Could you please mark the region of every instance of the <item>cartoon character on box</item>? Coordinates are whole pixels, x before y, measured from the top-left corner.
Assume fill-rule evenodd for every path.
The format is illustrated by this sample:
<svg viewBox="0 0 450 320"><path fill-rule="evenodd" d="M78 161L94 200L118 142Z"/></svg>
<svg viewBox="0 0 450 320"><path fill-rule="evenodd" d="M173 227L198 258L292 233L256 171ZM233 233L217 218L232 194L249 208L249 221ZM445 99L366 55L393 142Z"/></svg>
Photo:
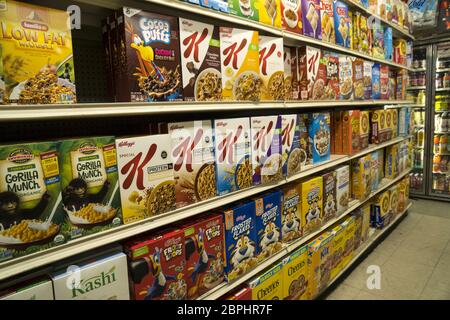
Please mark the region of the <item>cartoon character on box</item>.
<svg viewBox="0 0 450 320"><path fill-rule="evenodd" d="M282 210L282 242L289 242L302 236L302 232L301 219L301 193L300 184L296 184L294 185L289 185L283 189Z"/></svg>
<svg viewBox="0 0 450 320"><path fill-rule="evenodd" d="M313 165L330 159L331 144L330 121L330 113L315 113L309 116L309 134L310 144L312 145Z"/></svg>
<svg viewBox="0 0 450 320"><path fill-rule="evenodd" d="M337 212L336 205L336 172L332 171L323 175L323 181L324 185L323 189L324 195L324 211L323 218L324 222L328 221L334 218Z"/></svg>
<svg viewBox="0 0 450 320"><path fill-rule="evenodd" d="M321 225L322 221L322 183L322 177L318 177L302 183L302 205L302 216L304 225L303 226L303 231L304 235L308 234L317 229Z"/></svg>

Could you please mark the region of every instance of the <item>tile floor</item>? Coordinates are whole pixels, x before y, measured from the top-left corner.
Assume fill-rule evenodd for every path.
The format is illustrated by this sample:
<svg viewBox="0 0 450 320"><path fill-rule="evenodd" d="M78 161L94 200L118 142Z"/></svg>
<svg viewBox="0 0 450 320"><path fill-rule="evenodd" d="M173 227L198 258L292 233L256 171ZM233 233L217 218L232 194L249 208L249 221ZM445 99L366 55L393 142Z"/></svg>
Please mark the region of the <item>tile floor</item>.
<svg viewBox="0 0 450 320"><path fill-rule="evenodd" d="M425 200L412 200L413 204L408 214L384 241L379 244L336 288L325 298L331 300L380 300L397 299L401 300L420 299L450 299L450 203ZM381 275L381 289L368 289L366 283L370 274L366 274L367 266L376 265L380 267Z"/></svg>

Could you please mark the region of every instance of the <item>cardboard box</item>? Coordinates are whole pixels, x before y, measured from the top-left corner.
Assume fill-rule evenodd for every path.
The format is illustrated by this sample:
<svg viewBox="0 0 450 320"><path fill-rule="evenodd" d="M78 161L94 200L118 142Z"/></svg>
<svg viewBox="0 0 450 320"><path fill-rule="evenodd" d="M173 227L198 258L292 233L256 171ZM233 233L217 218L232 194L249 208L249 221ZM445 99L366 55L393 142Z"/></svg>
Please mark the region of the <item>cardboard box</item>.
<svg viewBox="0 0 450 320"><path fill-rule="evenodd" d="M370 128L369 111L360 111L360 119L359 123L360 127L360 135L359 139L360 143L360 150L363 150L369 147L369 132Z"/></svg>
<svg viewBox="0 0 450 320"><path fill-rule="evenodd" d="M379 144L385 141L386 139L386 119L385 110L381 109L377 109L379 110L372 110L370 113L370 143L375 144Z"/></svg>
<svg viewBox="0 0 450 320"><path fill-rule="evenodd" d="M384 35L384 28L380 21L376 19L372 22L373 34L373 45L372 54L374 58L381 59L385 60L384 40L385 42Z"/></svg>
<svg viewBox="0 0 450 320"><path fill-rule="evenodd" d="M371 225L371 204L369 203L365 203L360 209L360 210L362 217L362 224L361 239L363 243L367 242L369 238L369 233Z"/></svg>
<svg viewBox="0 0 450 320"><path fill-rule="evenodd" d="M360 111L358 110L343 111L342 124L342 140L343 142L342 153L350 155L360 151L360 145L361 147L360 138Z"/></svg>
<svg viewBox="0 0 450 320"><path fill-rule="evenodd" d="M39 301L48 300L54 300L53 289L52 281L45 279L35 280L29 283L18 285L13 288L9 288L5 291L0 291L0 300L41 300Z"/></svg>
<svg viewBox="0 0 450 320"><path fill-rule="evenodd" d="M389 100L390 97L389 92L389 67L386 65L381 65L380 68L380 98L384 100Z"/></svg>
<svg viewBox="0 0 450 320"><path fill-rule="evenodd" d="M372 56L373 36L372 31L369 27L368 18L364 15L357 11L355 11L353 18L353 49Z"/></svg>
<svg viewBox="0 0 450 320"><path fill-rule="evenodd" d="M386 151L385 172L385 177L389 179L394 179L398 174L398 145L387 146Z"/></svg>
<svg viewBox="0 0 450 320"><path fill-rule="evenodd" d="M334 18L333 1L329 0L321 0L321 21L322 37L322 41L334 44L335 43L336 43L335 35Z"/></svg>
<svg viewBox="0 0 450 320"><path fill-rule="evenodd" d="M385 55L384 59L387 61L392 61L393 59L393 41L392 28L390 27L385 27L384 30L384 47Z"/></svg>
<svg viewBox="0 0 450 320"><path fill-rule="evenodd" d="M292 67L292 58L291 53L294 48L288 47L284 47L283 49L284 63L284 94L285 94L284 98L286 101L294 99L294 95ZM298 89L296 88L296 92L297 92ZM298 93L296 93L297 96L298 98ZM297 82L295 85L297 86ZM296 60L296 55L295 58Z"/></svg>
<svg viewBox="0 0 450 320"><path fill-rule="evenodd" d="M310 99L311 100L318 100L327 99L327 64L324 60L323 51L320 49L308 46L305 46L297 48L298 58L300 62L299 69L300 75L304 71L306 72L304 76L302 75L299 76L300 82L300 91L302 100ZM306 65L302 65L302 61L306 63ZM304 85L305 81L307 82L307 86ZM306 87L307 93L304 91ZM306 98L303 96L307 94Z"/></svg>
<svg viewBox="0 0 450 320"><path fill-rule="evenodd" d="M352 182L351 186L352 190L351 194L353 199L363 200L367 198L370 194L372 190L371 189L372 184L371 181L371 158L370 154L352 161Z"/></svg>
<svg viewBox="0 0 450 320"><path fill-rule="evenodd" d="M281 0L270 0L272 1L264 0L257 0L257 4L259 12L259 22L265 24L270 25L279 29L282 27L281 4Z"/></svg>
<svg viewBox="0 0 450 320"><path fill-rule="evenodd" d="M383 157L383 153L378 150L379 151L375 151L370 154L371 158L371 187L372 191L374 191L378 189L379 185L381 182L382 178L380 174L379 167L380 166L382 161L381 158Z"/></svg>
<svg viewBox="0 0 450 320"><path fill-rule="evenodd" d="M332 232L325 232L319 237L308 243L308 275L309 279L308 288L308 299L315 299L327 286L330 280L331 268L333 259L332 248L334 236Z"/></svg>
<svg viewBox="0 0 450 320"><path fill-rule="evenodd" d="M282 188L282 206L281 213L282 215L281 220L282 228L281 226L282 240L284 243L288 243L302 236L302 223L301 200L302 195L301 190L301 185L298 183L292 183Z"/></svg>
<svg viewBox="0 0 450 320"><path fill-rule="evenodd" d="M249 286L252 290L252 300L281 300L283 294L282 263L278 263L267 271L256 278L249 282Z"/></svg>
<svg viewBox="0 0 450 320"><path fill-rule="evenodd" d="M393 43L394 48L393 53L393 62L404 65L406 65L406 56L407 44L406 40L402 39L395 39Z"/></svg>
<svg viewBox="0 0 450 320"><path fill-rule="evenodd" d="M398 185L393 185L395 186L390 187L388 191L389 191L390 210L390 211L394 216L398 214L399 212L398 208L399 202L399 196L398 189Z"/></svg>
<svg viewBox="0 0 450 320"><path fill-rule="evenodd" d="M266 101L284 101L284 72L283 49L283 39L279 37L269 37L259 35L259 68L260 76L262 79L262 89L261 100Z"/></svg>
<svg viewBox="0 0 450 320"><path fill-rule="evenodd" d="M350 169L349 165L345 165L340 167L335 170L336 174L336 191L337 217L344 213L348 209L350 198Z"/></svg>
<svg viewBox="0 0 450 320"><path fill-rule="evenodd" d="M255 21L259 21L259 0L251 0L244 2L237 0L228 0L228 9L230 14L249 19Z"/></svg>
<svg viewBox="0 0 450 320"><path fill-rule="evenodd" d="M303 236L307 235L316 230L322 225L323 213L323 181L322 177L315 177L301 183L302 199L301 197L302 209L302 222Z"/></svg>
<svg viewBox="0 0 450 320"><path fill-rule="evenodd" d="M372 99L372 74L373 62L368 61L364 61L363 71L363 75L364 81L363 79L364 87L364 100L368 100Z"/></svg>
<svg viewBox="0 0 450 320"><path fill-rule="evenodd" d="M377 100L377 99L381 99L381 88L380 69L380 64L378 63L373 63L372 72L372 99Z"/></svg>
<svg viewBox="0 0 450 320"><path fill-rule="evenodd" d="M339 55L335 53L328 51L323 51L323 58L324 56L323 62L326 66L326 94L324 99L331 100L339 100L340 96L339 72Z"/></svg>
<svg viewBox="0 0 450 320"><path fill-rule="evenodd" d="M308 300L308 283L309 279L308 268L308 246L304 245L290 254L290 255L283 259L282 275L283 291L282 300Z"/></svg>
<svg viewBox="0 0 450 320"><path fill-rule="evenodd" d="M330 280L333 280L342 270L344 266L343 262L345 245L345 225L337 224L331 231L333 238L331 248L332 259L330 276Z"/></svg>
<svg viewBox="0 0 450 320"><path fill-rule="evenodd" d="M342 1L338 0L333 2L334 10L334 22L335 32L336 44L343 46L350 49L351 41L351 22L349 18L349 12L348 5Z"/></svg>
<svg viewBox="0 0 450 320"><path fill-rule="evenodd" d="M309 100L309 91L311 76L317 72L317 70L308 71L308 63L315 63L314 59L308 62L308 57L307 55L308 51L306 46L296 47L296 62L297 64L295 68L295 72L297 73L296 77L298 85L298 100ZM310 53L317 53L318 48L316 51L310 49ZM309 71L309 77L307 76Z"/></svg>
<svg viewBox="0 0 450 320"><path fill-rule="evenodd" d="M300 143L301 149L305 152L307 156L304 164L307 165L312 165L313 161L313 150L312 152L313 145L310 141L309 134L309 120L308 118L309 114L301 114L299 115L300 123Z"/></svg>
<svg viewBox="0 0 450 320"><path fill-rule="evenodd" d="M390 109L391 111L392 121L391 119L391 124L392 138L394 138L398 137L398 109L396 108Z"/></svg>
<svg viewBox="0 0 450 320"><path fill-rule="evenodd" d="M337 175L336 171L331 171L322 175L323 185L323 224L333 219L337 216Z"/></svg>
<svg viewBox="0 0 450 320"><path fill-rule="evenodd" d="M293 0L291 1L281 1L281 9L282 27L284 30L299 34L303 34L302 9L302 0Z"/></svg>
<svg viewBox="0 0 450 320"><path fill-rule="evenodd" d="M353 258L354 254L355 243L356 237L356 224L355 217L351 215L344 220L342 224L344 228L344 234L345 240L342 262L342 266L343 268L347 266Z"/></svg>
<svg viewBox="0 0 450 320"><path fill-rule="evenodd" d="M373 228L382 229L386 226L389 225L392 219L392 215L390 211L390 203L389 192L388 190L376 196L371 206L371 225Z"/></svg>
<svg viewBox="0 0 450 320"><path fill-rule="evenodd" d="M363 100L364 98L364 63L362 59L356 58L352 58L353 78L353 96L355 100Z"/></svg>
<svg viewBox="0 0 450 320"><path fill-rule="evenodd" d="M310 140L313 144L312 148L313 164L321 163L330 159L331 143L330 115L331 113L314 113L309 115L309 120L308 131Z"/></svg>
<svg viewBox="0 0 450 320"><path fill-rule="evenodd" d="M321 11L320 13L321 4L321 0L302 0L302 4L301 8L302 14L302 24L303 34L310 37L322 40Z"/></svg>
<svg viewBox="0 0 450 320"><path fill-rule="evenodd" d="M389 71L389 84L388 82L389 90L389 99L394 100L396 99L397 83L397 72L395 71L391 68Z"/></svg>
<svg viewBox="0 0 450 320"><path fill-rule="evenodd" d="M393 109L386 109L385 112L386 118L385 116L386 122L386 136L385 140L388 141L392 139L393 137Z"/></svg>
<svg viewBox="0 0 450 320"><path fill-rule="evenodd" d="M281 139L282 141L282 168L284 176L291 176L300 172L302 165L304 165L306 161L307 155L306 151L302 149L301 145L300 136L301 133L300 128L301 124L300 115L296 114L287 114L281 115L282 121Z"/></svg>
<svg viewBox="0 0 450 320"><path fill-rule="evenodd" d="M343 55L339 55L339 68L340 100L353 100L353 68L352 61L351 57Z"/></svg>

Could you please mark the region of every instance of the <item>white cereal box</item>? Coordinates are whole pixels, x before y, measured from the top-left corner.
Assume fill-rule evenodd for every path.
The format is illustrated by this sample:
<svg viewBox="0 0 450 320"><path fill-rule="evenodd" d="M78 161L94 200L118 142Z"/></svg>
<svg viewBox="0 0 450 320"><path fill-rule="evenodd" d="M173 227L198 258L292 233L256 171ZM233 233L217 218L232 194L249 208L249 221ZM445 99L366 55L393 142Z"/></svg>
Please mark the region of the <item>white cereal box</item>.
<svg viewBox="0 0 450 320"><path fill-rule="evenodd" d="M284 88L285 100L292 100L293 98L293 89L294 91L293 85L292 64L292 59L291 52L292 48L288 47L284 47L283 49L284 61Z"/></svg>
<svg viewBox="0 0 450 320"><path fill-rule="evenodd" d="M302 164L304 165L306 161L307 157L306 151L302 149L300 142L301 135L300 122L300 115L296 114L286 114L281 116L282 120L281 132L282 148L282 156L283 176L291 176L295 174L300 172Z"/></svg>
<svg viewBox="0 0 450 320"><path fill-rule="evenodd" d="M45 279L41 279L43 280L34 281L31 283L20 285L14 288L8 289L4 293L0 291L0 300L54 300L52 281Z"/></svg>
<svg viewBox="0 0 450 320"><path fill-rule="evenodd" d="M279 37L273 37L263 36L259 35L259 59L260 75L263 83L261 99L263 100L276 101L284 100L284 67L283 44L283 38Z"/></svg>
<svg viewBox="0 0 450 320"><path fill-rule="evenodd" d="M348 165L344 165L336 169L336 190L337 212L337 216L341 215L348 209L350 196L350 169Z"/></svg>

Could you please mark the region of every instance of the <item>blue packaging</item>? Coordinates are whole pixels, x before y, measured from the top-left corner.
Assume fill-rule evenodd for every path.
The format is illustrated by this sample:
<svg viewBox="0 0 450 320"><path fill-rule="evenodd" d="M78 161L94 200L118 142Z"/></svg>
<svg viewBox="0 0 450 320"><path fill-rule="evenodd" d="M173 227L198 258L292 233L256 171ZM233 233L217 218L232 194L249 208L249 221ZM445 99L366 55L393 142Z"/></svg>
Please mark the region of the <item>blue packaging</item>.
<svg viewBox="0 0 450 320"><path fill-rule="evenodd" d="M283 176L291 176L295 174L300 172L301 166L305 164L307 157L306 151L301 148L300 141L301 128L300 121L300 115L296 114L281 115L282 121L281 133L282 147L282 166Z"/></svg>
<svg viewBox="0 0 450 320"><path fill-rule="evenodd" d="M313 164L317 164L330 159L331 143L330 118L330 113L315 113L309 114L308 127L309 137L310 143L312 146L312 150Z"/></svg>
<svg viewBox="0 0 450 320"><path fill-rule="evenodd" d="M205 3L209 3L211 8L225 13L229 13L229 8L228 1L226 0L201 0L202 6L204 2Z"/></svg>
<svg viewBox="0 0 450 320"><path fill-rule="evenodd" d="M369 5L369 0L361 0L359 1L360 3L364 8L368 9Z"/></svg>
<svg viewBox="0 0 450 320"><path fill-rule="evenodd" d="M350 30L351 26L349 18L348 5L343 2L338 0L333 2L334 16L335 38L336 44L343 46L350 49L351 38L351 34Z"/></svg>
<svg viewBox="0 0 450 320"><path fill-rule="evenodd" d="M193 4L200 5L200 0L184 0L187 2Z"/></svg>
<svg viewBox="0 0 450 320"><path fill-rule="evenodd" d="M371 171L370 169L371 177L371 190L376 191L374 190L378 190L379 184L381 179L380 174L378 168L380 164L380 153L377 151L375 151L371 153Z"/></svg>
<svg viewBox="0 0 450 320"><path fill-rule="evenodd" d="M393 59L393 39L392 28L390 27L386 27L384 30L384 46L385 56L385 60L390 61L394 60Z"/></svg>
<svg viewBox="0 0 450 320"><path fill-rule="evenodd" d="M381 91L380 72L380 64L378 63L374 63L372 69L372 99L380 99L381 97Z"/></svg>

